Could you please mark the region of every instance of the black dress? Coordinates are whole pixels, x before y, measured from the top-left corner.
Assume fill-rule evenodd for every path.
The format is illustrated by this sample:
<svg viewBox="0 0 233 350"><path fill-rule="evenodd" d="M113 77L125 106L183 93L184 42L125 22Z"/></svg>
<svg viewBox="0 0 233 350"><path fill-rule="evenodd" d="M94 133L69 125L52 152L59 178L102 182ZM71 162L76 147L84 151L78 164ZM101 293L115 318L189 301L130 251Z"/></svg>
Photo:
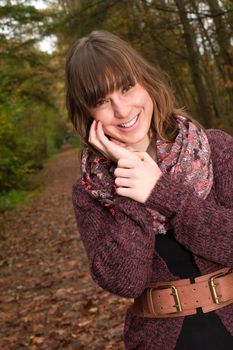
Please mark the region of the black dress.
<svg viewBox="0 0 233 350"><path fill-rule="evenodd" d="M229 332L225 328L217 314L213 311L207 313L203 313L201 308L197 308L197 314L188 316L185 317L182 329L176 345L175 350L233 350L233 338ZM182 278L190 278L191 282L194 282L194 278L201 275L201 274L193 258L192 254L176 241L174 238L172 229L165 235L156 235L156 249L158 253L165 261L171 273Z"/></svg>

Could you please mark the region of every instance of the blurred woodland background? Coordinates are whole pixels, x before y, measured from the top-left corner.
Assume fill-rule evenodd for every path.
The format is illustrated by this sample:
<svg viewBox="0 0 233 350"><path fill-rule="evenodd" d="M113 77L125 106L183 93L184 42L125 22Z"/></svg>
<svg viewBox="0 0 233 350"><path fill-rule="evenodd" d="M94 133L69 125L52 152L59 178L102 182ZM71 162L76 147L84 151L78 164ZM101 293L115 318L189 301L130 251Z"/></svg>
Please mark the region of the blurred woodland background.
<svg viewBox="0 0 233 350"><path fill-rule="evenodd" d="M233 118L232 114L233 96L233 0L82 0L20 1L2 0L0 10L0 189L0 206L16 197L23 196L27 185L28 175L34 173L43 167L43 162L65 143L77 143L65 110L64 95L64 69L66 53L69 47L76 38L87 34L96 29L108 30L127 40L150 61L159 66L168 73L179 106L186 106L188 112L207 127L219 128L233 134ZM53 40L53 46L47 52L40 49L43 41Z"/></svg>
<svg viewBox="0 0 233 350"><path fill-rule="evenodd" d="M128 299L118 297L103 290L92 281L89 271L89 264L78 233L72 206L71 193L72 184L76 181L79 170L77 148L80 144L67 117L64 94L64 69L67 50L75 39L97 29L109 30L127 40L153 63L159 66L168 73L179 106L186 106L187 112L199 120L204 126L222 129L233 135L233 0L37 0L0 0L0 350L123 350L123 320L127 306L132 302Z"/></svg>

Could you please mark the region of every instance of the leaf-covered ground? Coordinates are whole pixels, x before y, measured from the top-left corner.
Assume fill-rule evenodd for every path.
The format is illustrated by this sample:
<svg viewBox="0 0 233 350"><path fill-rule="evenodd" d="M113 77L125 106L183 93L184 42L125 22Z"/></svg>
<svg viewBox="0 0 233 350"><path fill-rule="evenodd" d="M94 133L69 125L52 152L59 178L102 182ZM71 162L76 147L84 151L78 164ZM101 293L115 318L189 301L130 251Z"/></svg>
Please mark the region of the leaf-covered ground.
<svg viewBox="0 0 233 350"><path fill-rule="evenodd" d="M122 338L124 313L130 301L112 295L98 287L91 279L88 272L88 264L84 249L77 230L71 200L71 187L77 177L79 169L77 151L72 149L66 149L50 162L41 175L44 180L40 195L35 197L28 205L0 214L0 350L7 350L58 350L62 349L73 350L124 349Z"/></svg>

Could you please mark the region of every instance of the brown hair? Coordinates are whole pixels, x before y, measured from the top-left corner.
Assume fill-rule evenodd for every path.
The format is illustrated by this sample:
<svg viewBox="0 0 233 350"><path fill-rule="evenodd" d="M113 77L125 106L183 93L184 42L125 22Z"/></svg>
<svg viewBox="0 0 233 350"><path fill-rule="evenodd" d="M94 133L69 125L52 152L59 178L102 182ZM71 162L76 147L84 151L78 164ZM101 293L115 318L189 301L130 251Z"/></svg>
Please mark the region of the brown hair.
<svg viewBox="0 0 233 350"><path fill-rule="evenodd" d="M149 94L153 102L154 108L154 114L151 127L157 133L159 138L169 142L173 142L178 132L178 128L175 115L181 115L194 122L200 127L200 125L186 114L182 108L178 109L175 107L173 94L165 78L165 74L151 64L145 59L126 42L118 37L108 32L102 31L94 31L87 37L83 37L75 42L68 52L66 67L66 104L69 116L72 122L74 127L83 141L88 144L88 138L90 126L93 120L91 116L90 110L96 103L99 99L103 98L114 90L122 87L127 83L133 84L137 82L145 88Z"/></svg>

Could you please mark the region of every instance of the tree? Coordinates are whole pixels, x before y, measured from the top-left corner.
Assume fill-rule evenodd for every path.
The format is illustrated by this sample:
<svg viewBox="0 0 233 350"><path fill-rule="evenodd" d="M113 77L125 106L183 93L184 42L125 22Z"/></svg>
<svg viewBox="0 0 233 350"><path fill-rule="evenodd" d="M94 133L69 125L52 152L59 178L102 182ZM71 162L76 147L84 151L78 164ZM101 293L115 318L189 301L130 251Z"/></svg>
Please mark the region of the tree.
<svg viewBox="0 0 233 350"><path fill-rule="evenodd" d="M0 11L0 22L5 24L6 32L0 36L1 49L0 54L1 71L0 96L1 103L0 114L0 145L2 151L0 155L0 191L5 191L22 186L26 175L42 165L43 159L49 155L62 141L65 131L64 119L56 99L57 86L56 73L56 66L50 55L42 52L34 46L40 37L40 32L48 21L48 16L31 6L25 6L20 4L14 5L7 1Z"/></svg>

